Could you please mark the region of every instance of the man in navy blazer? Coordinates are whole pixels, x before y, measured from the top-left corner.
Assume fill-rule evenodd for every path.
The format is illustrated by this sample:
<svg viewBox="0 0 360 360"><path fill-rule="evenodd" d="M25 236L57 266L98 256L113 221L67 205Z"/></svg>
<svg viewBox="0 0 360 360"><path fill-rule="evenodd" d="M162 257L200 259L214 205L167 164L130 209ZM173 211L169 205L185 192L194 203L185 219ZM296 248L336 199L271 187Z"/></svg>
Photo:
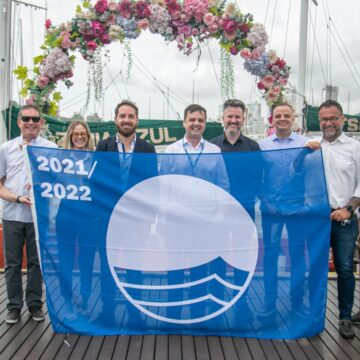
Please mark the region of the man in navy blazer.
<svg viewBox="0 0 360 360"><path fill-rule="evenodd" d="M136 136L136 129L138 125L138 108L132 101L124 100L116 106L114 119L118 132L107 139L100 141L95 151L106 151L130 153L134 152L155 153L155 149L153 145L141 139Z"/></svg>
<svg viewBox="0 0 360 360"><path fill-rule="evenodd" d="M158 175L157 159L155 155L141 156L132 155L132 153L156 153L155 149L153 145L139 138L136 134L136 129L138 125L138 108L132 101L124 100L116 106L114 120L118 131L116 134L99 142L95 151L106 152L115 152L119 153L119 166L115 168L103 168L97 173L102 173L102 176L113 176L115 171L121 179L119 183L118 194L113 193L115 201L117 201L117 196L126 191L138 183L151 177ZM116 322L115 316L114 299L116 296L114 287L115 285L112 279L107 262L106 252L102 248L100 252L101 264L101 283L103 308L99 318L108 319L108 325L113 326ZM136 310L134 314L130 311L129 315L134 321L141 325L142 319ZM136 282L136 278L132 274L127 272L127 276L131 281ZM107 226L107 222L103 222L103 226Z"/></svg>

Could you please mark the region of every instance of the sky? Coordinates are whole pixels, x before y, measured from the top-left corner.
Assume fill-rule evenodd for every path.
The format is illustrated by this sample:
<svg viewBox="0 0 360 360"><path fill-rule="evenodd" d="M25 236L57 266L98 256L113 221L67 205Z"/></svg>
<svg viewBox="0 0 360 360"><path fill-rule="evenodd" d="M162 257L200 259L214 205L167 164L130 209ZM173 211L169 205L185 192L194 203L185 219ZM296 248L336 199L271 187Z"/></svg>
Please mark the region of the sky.
<svg viewBox="0 0 360 360"><path fill-rule="evenodd" d="M64 98L60 104L60 112L62 116L70 117L76 112L87 114L97 112L103 119L112 120L115 105L123 99L131 99L139 106L140 118L160 119L165 118L172 119L181 118L185 107L192 102L199 103L208 110L208 118L217 119L223 101L217 79L220 75L220 47L215 39L202 48L199 62L197 52L187 56L181 53L174 43L167 44L160 36L146 32L137 39L131 41L132 65L129 78L127 78L128 59L124 55L124 48L117 42L107 47L110 60L107 61L103 71L104 102L100 105L92 101L86 112L84 109L87 90L87 62L77 55L73 78L74 86L68 90L62 84L58 87ZM360 0L317 0L317 7L310 1L308 56L308 66L305 96L309 104L318 105L324 100L324 88L327 83L339 87L339 100L342 104L346 113L355 114L360 112L360 49L358 45ZM289 87L296 88L297 80L299 38L300 0L237 0L238 7L244 13L252 13L256 22L264 24L270 39L268 47L276 50L279 55L283 56L292 69ZM31 66L33 56L41 54L39 48L43 40L44 32L43 26L46 16L55 25L71 20L75 14L75 8L81 1L69 0L47 0L47 12L19 5L14 12L15 19L22 19L23 47L23 65ZM263 105L263 115L267 113L267 108L255 85L256 78L243 70L243 62L240 56L234 56L235 84L235 97L242 99L245 103L259 102ZM15 26L15 35L14 52L16 64L20 64L20 55L19 26ZM14 83L14 100L18 101L19 84ZM46 0L30 0L29 2L43 7Z"/></svg>

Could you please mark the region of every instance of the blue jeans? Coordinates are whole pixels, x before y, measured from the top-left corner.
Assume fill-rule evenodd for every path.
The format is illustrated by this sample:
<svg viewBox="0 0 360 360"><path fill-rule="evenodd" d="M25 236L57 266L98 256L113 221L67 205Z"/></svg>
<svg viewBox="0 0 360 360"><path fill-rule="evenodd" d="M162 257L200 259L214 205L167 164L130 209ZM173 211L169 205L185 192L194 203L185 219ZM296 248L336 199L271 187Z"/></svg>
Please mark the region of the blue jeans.
<svg viewBox="0 0 360 360"><path fill-rule="evenodd" d="M331 228L331 245L333 252L334 263L337 274L338 298L338 303L340 315L340 319L351 319L351 314L354 298L355 280L353 272L353 258L355 243L358 233L357 217L353 215L349 224L345 224L341 222L332 221Z"/></svg>

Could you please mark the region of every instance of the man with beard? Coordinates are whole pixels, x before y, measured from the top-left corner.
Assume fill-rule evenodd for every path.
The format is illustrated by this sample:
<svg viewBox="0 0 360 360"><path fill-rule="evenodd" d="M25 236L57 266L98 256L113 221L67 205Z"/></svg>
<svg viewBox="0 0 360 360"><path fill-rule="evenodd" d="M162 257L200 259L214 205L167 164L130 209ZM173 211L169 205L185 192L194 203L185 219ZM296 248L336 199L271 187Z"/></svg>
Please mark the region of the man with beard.
<svg viewBox="0 0 360 360"><path fill-rule="evenodd" d="M344 134L342 130L345 119L341 105L333 100L328 100L320 105L318 117L322 134L322 138L308 142L305 146L315 149L322 149L329 200L331 211L331 233L330 244L333 251L334 263L337 274L339 318L339 331L343 338L353 338L355 333L351 323L351 313L354 300L355 280L353 272L353 258L355 243L358 233L357 217L354 213L360 204L360 143Z"/></svg>
<svg viewBox="0 0 360 360"><path fill-rule="evenodd" d="M235 179L236 181L230 181L230 192L243 206L252 219L255 220L255 206L256 196L261 183L261 164L256 161L249 161L249 156L240 157L227 154L224 158L229 179ZM260 151L258 143L242 134L242 128L245 122L246 106L241 100L235 99L229 99L224 102L223 107L222 119L224 128L223 134L211 140L211 142L219 147L223 153ZM248 293L246 292L236 304L239 314L243 321L251 325L253 314L248 305L247 297ZM246 168L247 176L241 176L242 170Z"/></svg>
<svg viewBox="0 0 360 360"><path fill-rule="evenodd" d="M100 141L95 151L110 152L115 152L119 153L119 172L121 172L121 183L119 183L119 194L122 194L136 184L150 177L157 175L157 161L155 156L146 157L147 163L143 163L144 158L133 156L132 153L155 153L155 149L153 145L139 138L136 134L136 130L138 123L138 108L132 101L124 100L116 106L114 119L118 132L107 139ZM105 249L101 249L100 253L101 261L101 282L103 306L102 314L98 316L109 325L114 325L116 319L114 318L115 308L113 281L110 273ZM137 310L131 309L135 312L129 315L139 327L143 321ZM139 275L126 272L126 278L128 282L136 283L140 280ZM109 169L104 169L103 174Z"/></svg>
<svg viewBox="0 0 360 360"><path fill-rule="evenodd" d="M211 140L211 142L219 147L222 152L243 152L256 151L260 150L259 145L253 140L243 135L241 130L245 122L245 117L246 109L245 105L242 101L235 99L229 99L223 103L223 110L222 119L225 133ZM240 201L252 218L254 219L255 215L254 206L255 208L255 195L260 185L261 179L261 168L259 163L255 162L249 163L249 159L244 157L244 166L242 166L241 160L236 156L236 161L232 161L233 157L227 154L224 158L228 175L230 179L236 179L236 184L230 183L231 194ZM239 174L240 169L246 167L247 173L251 172L251 176L241 177ZM245 196L243 189L248 189Z"/></svg>
<svg viewBox="0 0 360 360"><path fill-rule="evenodd" d="M108 151L126 153L140 152L149 153L155 153L155 149L153 145L137 137L135 131L138 124L138 108L133 102L125 100L116 106L114 119L118 132L107 139L100 141L95 151Z"/></svg>

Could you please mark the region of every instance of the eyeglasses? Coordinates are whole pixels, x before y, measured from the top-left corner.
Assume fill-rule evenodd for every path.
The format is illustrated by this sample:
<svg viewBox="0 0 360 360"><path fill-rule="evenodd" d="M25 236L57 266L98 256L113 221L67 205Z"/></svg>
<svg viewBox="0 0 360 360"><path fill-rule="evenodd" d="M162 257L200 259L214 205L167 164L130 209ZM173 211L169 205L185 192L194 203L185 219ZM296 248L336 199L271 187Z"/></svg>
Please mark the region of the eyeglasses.
<svg viewBox="0 0 360 360"><path fill-rule="evenodd" d="M72 135L74 137L86 137L89 135L85 132L81 133L73 132Z"/></svg>
<svg viewBox="0 0 360 360"><path fill-rule="evenodd" d="M335 117L325 118L321 118L318 120L322 123L324 123L328 122L333 123L339 121L340 117L338 116L333 116Z"/></svg>
<svg viewBox="0 0 360 360"><path fill-rule="evenodd" d="M41 117L39 116L21 116L21 120L24 122L29 122L31 119L34 123L38 123L41 119Z"/></svg>

